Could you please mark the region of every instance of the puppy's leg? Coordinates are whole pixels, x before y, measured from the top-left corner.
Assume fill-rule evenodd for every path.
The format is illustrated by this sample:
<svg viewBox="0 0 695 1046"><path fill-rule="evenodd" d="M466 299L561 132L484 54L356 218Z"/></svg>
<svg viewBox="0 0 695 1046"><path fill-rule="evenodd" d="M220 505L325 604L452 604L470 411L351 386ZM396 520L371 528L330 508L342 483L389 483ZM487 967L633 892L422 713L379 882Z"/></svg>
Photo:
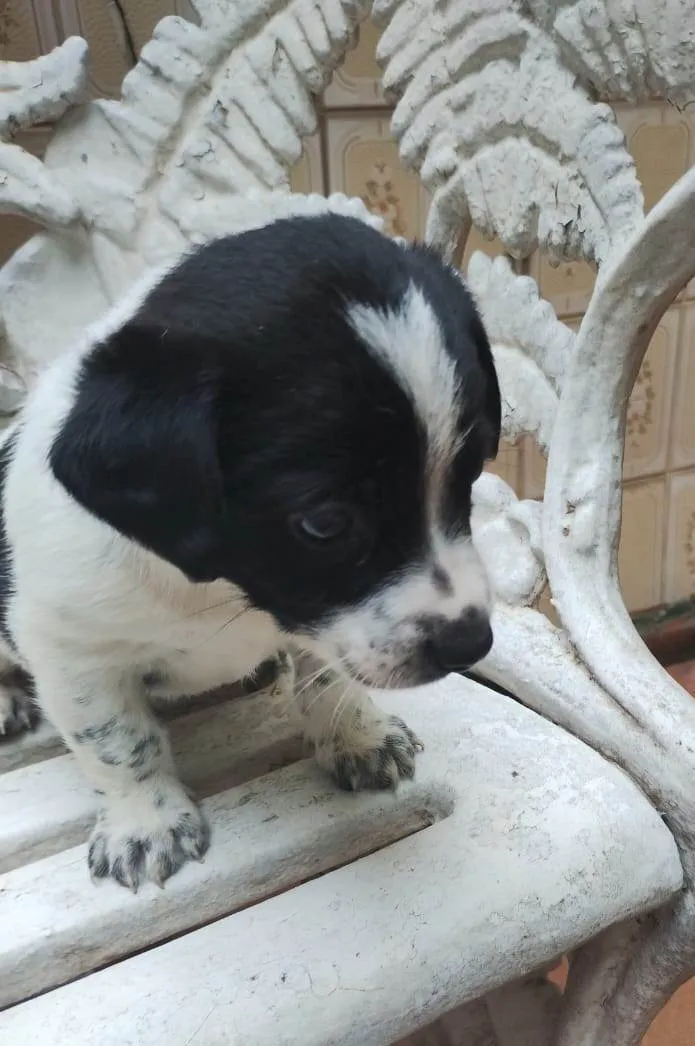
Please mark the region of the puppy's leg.
<svg viewBox="0 0 695 1046"><path fill-rule="evenodd" d="M34 700L33 680L12 658L9 650L3 642L0 646L0 740L13 737L24 731L33 729L38 723L40 716Z"/></svg>
<svg viewBox="0 0 695 1046"><path fill-rule="evenodd" d="M135 891L141 881L149 879L160 885L190 858L200 859L209 845L209 831L202 815L177 778L168 739L148 709L135 679L115 672L77 673L73 670L57 671L54 662L51 671L37 673L37 691L44 710L61 732L102 803L89 844L88 863L93 879L110 877Z"/></svg>
<svg viewBox="0 0 695 1046"><path fill-rule="evenodd" d="M309 655L300 655L296 661L295 697L303 719L305 735L314 748L317 762L330 773L340 787L347 790L396 788L401 779L413 778L415 770L415 757L422 744L401 719L381 712L362 685L340 676Z"/></svg>

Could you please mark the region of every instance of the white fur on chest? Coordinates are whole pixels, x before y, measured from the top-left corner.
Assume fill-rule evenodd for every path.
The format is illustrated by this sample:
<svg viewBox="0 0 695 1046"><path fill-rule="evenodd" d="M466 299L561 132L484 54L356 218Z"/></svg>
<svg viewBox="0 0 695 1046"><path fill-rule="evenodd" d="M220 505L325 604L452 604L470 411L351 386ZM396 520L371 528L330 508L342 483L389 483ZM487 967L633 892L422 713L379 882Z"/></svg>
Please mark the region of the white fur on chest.
<svg viewBox="0 0 695 1046"><path fill-rule="evenodd" d="M247 608L236 599L224 604L214 603L177 618L165 614L139 652L138 662L147 665L147 669L163 677L156 690L171 695L199 693L247 677L265 660L274 656L282 641L274 622L267 615Z"/></svg>
<svg viewBox="0 0 695 1046"><path fill-rule="evenodd" d="M88 666L119 669L139 675L154 674L162 679L161 691L172 696L198 693L248 676L263 661L275 654L282 641L272 617L248 607L239 591L225 582L196 586L156 558L122 540L109 537L110 547L96 554L85 546L66 555L60 578L35 569L42 557L37 548L33 556L19 554L16 559L17 593L11 605L10 624L20 650L30 662L45 643ZM55 541L50 542L54 558L61 558ZM29 558L34 565L26 570Z"/></svg>

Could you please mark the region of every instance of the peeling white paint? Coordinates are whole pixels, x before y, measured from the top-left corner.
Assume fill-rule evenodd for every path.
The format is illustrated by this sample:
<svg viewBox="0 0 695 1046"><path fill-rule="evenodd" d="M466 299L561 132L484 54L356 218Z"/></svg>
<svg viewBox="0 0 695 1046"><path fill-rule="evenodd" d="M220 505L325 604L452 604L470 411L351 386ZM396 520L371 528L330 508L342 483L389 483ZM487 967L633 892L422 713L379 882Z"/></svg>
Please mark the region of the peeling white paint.
<svg viewBox="0 0 695 1046"><path fill-rule="evenodd" d="M547 720L473 684L453 679L422 694L390 696L429 744L417 783L396 796L345 800L297 766L255 780L246 811L247 840L235 842L241 780L209 780L210 805L222 842L203 869L185 868L160 898L114 896L82 882L81 834L92 810L51 730L0 749L0 852L15 866L0 877L0 981L12 1001L88 970L109 952L122 962L0 1014L0 1041L61 1044L89 1041L211 1046L218 1043L383 1046L458 1005L467 1004L411 1043L474 1042L493 1046L637 1046L652 1014L695 964L695 705L646 652L624 609L616 574L624 420L630 388L652 331L682 285L695 274L695 171L686 175L645 218L634 165L609 107L593 98L638 102L658 94L691 102L695 79L695 0L634 0L629 11L617 0L375 0L373 15L385 28L380 47L400 150L434 195L427 234L453 261L473 224L518 256L539 248L552 260L586 258L600 264L594 296L577 335L562 325L529 277L515 275L507 261L473 256L467 276L497 350L508 436L533 433L550 456L544 503L521 502L502 481L485 475L475 489L474 535L497 595L495 646L482 670ZM26 214L45 226L0 272L1 414L14 411L38 369L61 352L147 269L214 235L260 225L278 215L332 209L371 221L361 201L290 196L287 172L315 125L314 103L370 6L362 0L196 0L202 25L164 18L125 81L121 101L92 101L60 123L42 163L9 141L11 130L59 115L78 101L86 79L86 44L74 39L35 63L0 63L0 210ZM224 704L182 735L181 759L196 782L221 769L234 705ZM397 839L423 809L440 818L436 826L299 887L307 869L358 856L366 841ZM527 976L566 949L577 949L568 991L560 1003ZM291 740L281 716L266 737L262 715L235 758L253 760ZM196 925L257 897L258 881L280 868L288 891L197 931ZM532 608L547 578L563 628L557 630ZM124 956L161 938L163 930L186 935L137 959ZM673 896L678 898L639 924L632 918ZM259 814L273 808L270 830Z"/></svg>

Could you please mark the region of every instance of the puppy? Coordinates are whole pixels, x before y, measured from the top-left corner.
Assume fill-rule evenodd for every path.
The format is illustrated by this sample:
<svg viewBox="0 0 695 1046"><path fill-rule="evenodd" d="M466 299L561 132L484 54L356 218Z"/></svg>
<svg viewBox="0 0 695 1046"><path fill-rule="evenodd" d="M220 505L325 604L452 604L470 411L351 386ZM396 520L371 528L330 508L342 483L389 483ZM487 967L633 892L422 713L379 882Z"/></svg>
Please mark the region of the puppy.
<svg viewBox="0 0 695 1046"><path fill-rule="evenodd" d="M93 878L111 877L134 890L145 879L161 884L189 858L200 858L208 846L208 828L177 777L166 735L149 708L147 697L192 695L248 676L264 661L300 651L297 702L319 762L346 788L392 787L413 774L417 741L402 721L381 714L365 688L413 687L469 667L491 648L488 584L470 536L471 488L486 459L495 455L500 432L500 393L485 331L460 276L424 246L396 244L357 218L325 214L290 218L204 245L164 273L148 277L84 342L45 371L2 450L1 593L2 673L0 728L9 733L27 722L29 699L9 681L18 667L31 676L40 707L61 732L101 802L87 857Z"/></svg>

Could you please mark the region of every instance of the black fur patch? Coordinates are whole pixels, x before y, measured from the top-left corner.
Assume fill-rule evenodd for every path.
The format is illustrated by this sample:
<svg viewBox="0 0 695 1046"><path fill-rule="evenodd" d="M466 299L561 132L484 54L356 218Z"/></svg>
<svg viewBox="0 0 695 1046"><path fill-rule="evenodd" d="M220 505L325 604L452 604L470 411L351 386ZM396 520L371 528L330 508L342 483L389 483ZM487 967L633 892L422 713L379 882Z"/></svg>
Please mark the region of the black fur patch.
<svg viewBox="0 0 695 1046"><path fill-rule="evenodd" d="M357 603L426 553L425 475L426 439L410 400L387 367L358 338L346 318L346 306L355 303L383 310L397 308L410 286L416 284L434 307L466 392L459 425L471 434L450 486L446 517L451 526L468 527L471 481L497 446L500 413L499 392L487 340L469 294L458 277L425 247L403 249L356 219L327 216L288 220L209 244L188 257L154 289L131 321L92 352L83 365L75 404L52 448L50 459L55 476L86 509L176 566L195 582L224 577L245 589L251 603L271 613L289 631L312 629L337 610ZM336 540L314 540L302 523L318 514L323 526L347 515L349 524Z"/></svg>

